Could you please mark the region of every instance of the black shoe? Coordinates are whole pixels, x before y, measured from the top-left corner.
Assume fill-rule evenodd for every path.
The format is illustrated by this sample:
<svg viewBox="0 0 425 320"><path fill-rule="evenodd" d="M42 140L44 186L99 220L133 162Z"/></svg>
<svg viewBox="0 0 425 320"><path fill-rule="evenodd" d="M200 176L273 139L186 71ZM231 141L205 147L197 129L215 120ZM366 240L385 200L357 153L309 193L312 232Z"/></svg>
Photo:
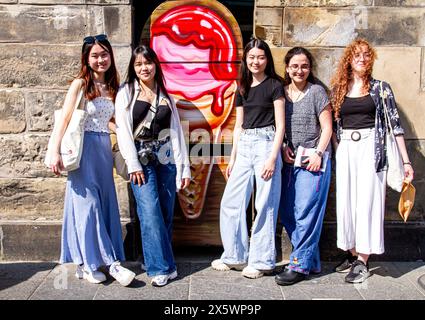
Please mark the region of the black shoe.
<svg viewBox="0 0 425 320"><path fill-rule="evenodd" d="M303 280L305 280L306 276L307 275L297 272L296 272L288 268L287 267L284 271L275 276L275 280L278 285L292 285Z"/></svg>
<svg viewBox="0 0 425 320"><path fill-rule="evenodd" d="M352 255L349 251L345 257L344 257L343 261L334 268L334 271L340 273L344 273L349 272L350 269L352 265L357 259L357 257Z"/></svg>
<svg viewBox="0 0 425 320"><path fill-rule="evenodd" d="M367 279L370 275L368 264L364 264L361 260L356 260L352 265L350 271L345 278L345 281L351 283L361 283Z"/></svg>

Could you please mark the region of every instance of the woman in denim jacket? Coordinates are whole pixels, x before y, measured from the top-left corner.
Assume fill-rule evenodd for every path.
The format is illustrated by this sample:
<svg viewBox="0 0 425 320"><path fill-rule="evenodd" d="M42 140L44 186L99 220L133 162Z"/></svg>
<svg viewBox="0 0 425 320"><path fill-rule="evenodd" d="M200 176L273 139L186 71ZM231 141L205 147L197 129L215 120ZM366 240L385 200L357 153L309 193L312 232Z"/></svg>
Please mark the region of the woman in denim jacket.
<svg viewBox="0 0 425 320"><path fill-rule="evenodd" d="M386 131L383 100L387 107L390 120L403 161L406 180L412 181L414 173L406 148L396 104L392 90L389 84L372 78L373 65L377 55L375 51L365 39L357 39L347 46L340 61L337 72L332 81L332 102L337 124L337 139L339 143L336 155L337 222L337 247L347 252L347 256L334 270L338 272L349 272L345 279L348 283L361 283L370 275L368 267L368 259L371 254L382 254L384 250L384 223L387 162L385 140Z"/></svg>
<svg viewBox="0 0 425 320"><path fill-rule="evenodd" d="M172 250L172 225L176 192L188 186L190 179L190 165L185 142L178 112L173 99L166 91L162 70L156 54L152 49L146 46L140 46L133 50L128 68L126 81L119 89L116 100L116 115L117 137L120 151L127 164L130 181L137 205L137 211L140 221L145 268L149 277L152 277L151 284L155 286L165 286L168 281L178 277ZM143 129L135 140L133 133L140 124ZM156 107L156 112L150 112Z"/></svg>
<svg viewBox="0 0 425 320"><path fill-rule="evenodd" d="M257 278L274 269L275 265L275 231L280 197L282 160L281 159L281 149L284 133L284 100L283 87L280 79L274 69L274 64L270 49L263 40L254 39L247 44L244 50L240 73L240 86L236 101L236 120L233 137L233 147L226 173L228 180L221 203L220 214L220 229L224 250L221 258L212 262L212 269L223 271L234 269L242 270L242 275L248 278ZM254 176L256 184L256 190L255 206L257 213L251 232L250 243L248 241L248 233L246 221L246 211L253 188Z"/></svg>

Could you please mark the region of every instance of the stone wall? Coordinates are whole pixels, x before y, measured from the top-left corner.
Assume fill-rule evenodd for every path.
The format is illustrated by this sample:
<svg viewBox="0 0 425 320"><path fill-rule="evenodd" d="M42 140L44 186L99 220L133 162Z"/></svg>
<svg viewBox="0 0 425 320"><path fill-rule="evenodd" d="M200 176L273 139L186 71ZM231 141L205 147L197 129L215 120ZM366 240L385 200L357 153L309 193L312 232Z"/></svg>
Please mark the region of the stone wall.
<svg viewBox="0 0 425 320"><path fill-rule="evenodd" d="M63 196L65 177L57 178L44 168L43 161L53 121L52 117L55 109L61 108L65 94L70 82L79 70L82 41L84 36L106 33L112 44L118 69L123 77L130 56L131 32L131 6L129 0L70 0L64 1L42 0L0 0L0 175L0 221L58 221L62 219ZM125 184L117 179L122 217L128 217L128 198Z"/></svg>
<svg viewBox="0 0 425 320"><path fill-rule="evenodd" d="M311 50L316 62L314 72L327 86L345 46L357 37L364 37L377 48L378 56L374 69L375 78L384 80L390 83L394 91L406 133L405 137L409 154L415 170L416 202L408 222L404 224L398 214L397 208L399 195L389 189L387 194L386 235L386 246L400 249L387 252L387 257L398 258L408 257L425 259L425 186L424 182L425 164L425 26L425 1L421 0L337 0L256 0L256 9L254 17L254 29L256 36L267 40L271 46L278 72L283 75L284 71L283 60L285 54L292 46L303 46ZM328 208L325 219L325 228L322 237L322 251L335 249L335 197L334 182L331 188Z"/></svg>

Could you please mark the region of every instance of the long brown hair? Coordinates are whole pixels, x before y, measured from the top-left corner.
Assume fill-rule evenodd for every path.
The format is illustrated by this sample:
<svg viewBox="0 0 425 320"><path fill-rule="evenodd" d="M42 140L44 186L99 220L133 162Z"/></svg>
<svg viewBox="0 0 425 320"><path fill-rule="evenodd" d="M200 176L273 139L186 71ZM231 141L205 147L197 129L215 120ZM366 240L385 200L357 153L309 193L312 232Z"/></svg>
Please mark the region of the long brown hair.
<svg viewBox="0 0 425 320"><path fill-rule="evenodd" d="M85 89L85 98L90 101L102 95L101 94L95 85L93 79L93 71L90 67L88 62L91 49L96 44L100 45L104 49L109 53L111 61L111 65L105 74L105 82L107 85L108 91L114 102L118 91L119 85L119 76L116 68L114 56L113 52L112 47L109 41L106 38L101 40L96 39L93 43L83 43L81 58L81 68L76 78L82 79L84 82L83 86Z"/></svg>
<svg viewBox="0 0 425 320"><path fill-rule="evenodd" d="M346 47L337 67L337 71L331 81L331 101L336 118L339 118L340 109L343 102L348 91L348 87L353 77L353 73L351 65L353 58L360 46L367 46L370 56L370 60L366 63L366 71L361 77L363 81L363 90L367 93L370 89L370 81L373 69L374 62L377 58L377 54L374 48L364 39L360 38L353 41Z"/></svg>

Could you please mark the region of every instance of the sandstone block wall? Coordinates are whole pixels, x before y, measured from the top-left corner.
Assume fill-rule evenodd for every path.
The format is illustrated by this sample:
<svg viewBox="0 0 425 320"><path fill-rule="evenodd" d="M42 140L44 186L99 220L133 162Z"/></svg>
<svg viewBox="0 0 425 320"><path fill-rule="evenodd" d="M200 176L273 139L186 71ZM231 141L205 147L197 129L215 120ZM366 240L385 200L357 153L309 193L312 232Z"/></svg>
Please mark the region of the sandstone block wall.
<svg viewBox="0 0 425 320"><path fill-rule="evenodd" d="M364 37L377 48L378 58L375 64L374 73L375 78L382 79L390 83L395 93L406 134L405 136L408 150L416 172L415 185L417 190L415 207L411 215L411 223L424 225L425 215L424 207L425 199L424 171L425 167L425 151L424 147L425 135L425 58L425 1L417 0L406 1L388 0L344 0L340 1L328 0L256 0L256 9L254 17L254 30L257 36L266 39L271 46L278 72L283 75L284 71L283 60L285 54L292 46L303 46L311 50L316 60L315 73L324 83L328 85L345 46L357 37ZM390 223L401 223L397 210L398 194L389 190L388 194L386 219ZM326 218L327 222L335 222L335 202L334 191L332 187Z"/></svg>
<svg viewBox="0 0 425 320"><path fill-rule="evenodd" d="M84 36L106 33L113 46L116 62L122 78L124 76L131 50L130 46L132 37L132 12L129 0L69 0L63 1L37 0L0 0L0 202L0 220L27 221L57 221L62 219L62 213L65 177L57 178L44 168L43 162L49 136L53 123L53 111L62 107L63 100L70 81L79 70L82 41ZM117 188L121 210L122 218L128 218L128 198L126 184L117 179Z"/></svg>

